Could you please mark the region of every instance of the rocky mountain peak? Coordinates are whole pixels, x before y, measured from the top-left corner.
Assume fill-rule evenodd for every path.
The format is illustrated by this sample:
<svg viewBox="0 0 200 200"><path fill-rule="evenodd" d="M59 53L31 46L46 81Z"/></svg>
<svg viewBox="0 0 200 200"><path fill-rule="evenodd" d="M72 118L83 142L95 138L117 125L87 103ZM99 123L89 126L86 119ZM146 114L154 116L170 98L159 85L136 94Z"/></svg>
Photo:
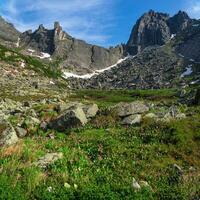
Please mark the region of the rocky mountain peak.
<svg viewBox="0 0 200 200"><path fill-rule="evenodd" d="M168 20L168 24L170 28L172 34L175 34L179 32L184 30L184 29L188 27L188 26L191 22L192 21L186 12L182 11L179 11L179 12Z"/></svg>
<svg viewBox="0 0 200 200"><path fill-rule="evenodd" d="M14 25L10 23L3 19L4 18L0 16L0 41L2 41L2 43L7 45L9 46L13 46L17 41L20 33L15 29Z"/></svg>
<svg viewBox="0 0 200 200"><path fill-rule="evenodd" d="M130 54L136 54L137 52L141 52L144 48L148 46L159 45L163 45L170 37L170 30L166 22L168 21L169 15L162 13L156 12L152 10L148 11L150 12L144 14L137 22L135 26L133 28L131 35L127 44L128 50Z"/></svg>
<svg viewBox="0 0 200 200"><path fill-rule="evenodd" d="M57 21L55 22L54 23L54 29L62 29L62 27L61 27L59 22Z"/></svg>
<svg viewBox="0 0 200 200"><path fill-rule="evenodd" d="M182 11L180 11L175 15L171 18L168 14L156 12L152 10L150 10L150 11L146 13L137 21L135 26L133 27L132 32L127 44L127 52L133 55L136 54L141 51L148 46L161 45L165 44L171 37L172 34L176 34L182 31L188 27L192 22L192 21L186 12Z"/></svg>
<svg viewBox="0 0 200 200"><path fill-rule="evenodd" d="M44 28L43 24L40 24L38 28L38 31L42 31L45 30L45 26Z"/></svg>
<svg viewBox="0 0 200 200"><path fill-rule="evenodd" d="M55 21L57 22L54 22L54 27L55 35L54 33L55 37L55 40L64 40L65 39L67 34L62 30L62 27L59 22Z"/></svg>
<svg viewBox="0 0 200 200"><path fill-rule="evenodd" d="M176 16L183 19L188 19L189 21L190 18L186 12L185 11L181 11L181 10L174 16Z"/></svg>

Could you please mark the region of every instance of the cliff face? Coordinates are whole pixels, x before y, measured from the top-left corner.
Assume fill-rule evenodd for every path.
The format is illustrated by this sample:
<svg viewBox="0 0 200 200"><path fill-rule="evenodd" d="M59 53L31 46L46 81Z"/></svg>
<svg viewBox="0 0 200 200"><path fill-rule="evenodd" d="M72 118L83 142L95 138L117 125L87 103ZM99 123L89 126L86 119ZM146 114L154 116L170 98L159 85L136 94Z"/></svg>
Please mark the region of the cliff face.
<svg viewBox="0 0 200 200"><path fill-rule="evenodd" d="M169 17L168 24L169 28L170 26L170 30L171 34L175 34L179 33L187 28L193 21L192 18L191 20L187 13L183 11L179 11L177 14L170 18Z"/></svg>
<svg viewBox="0 0 200 200"><path fill-rule="evenodd" d="M1 43L6 45L7 46L17 46L17 44L18 38L20 34L15 28L12 24L7 22L0 16L0 39Z"/></svg>
<svg viewBox="0 0 200 200"><path fill-rule="evenodd" d="M156 13L153 11L149 11L149 12L145 14L138 20L136 24L133 28L131 35L127 44L128 51L132 54L136 54L137 52L141 52L145 47L155 45L163 45L170 37L170 30L166 23L169 18L169 15L161 13Z"/></svg>
<svg viewBox="0 0 200 200"><path fill-rule="evenodd" d="M38 29L34 32L27 31L21 35L21 45L27 48L32 48L41 52L49 53L54 58L59 58L61 61L61 65L62 67L77 73L84 73L93 71L97 69L101 69L116 63L119 59L123 57L123 46L116 46L118 47L108 49L94 45L87 44L85 41L79 40L72 37L63 31L62 28L58 22L55 22L53 30L49 30L45 29L41 24Z"/></svg>
<svg viewBox="0 0 200 200"><path fill-rule="evenodd" d="M161 45L165 44L171 38L172 34L176 34L185 29L193 22L185 12L179 11L179 13L174 16L170 18L168 14L154 12L154 11L150 10L149 12L144 14L137 22L133 29L127 44L127 52L133 55L136 54L141 51L148 46Z"/></svg>

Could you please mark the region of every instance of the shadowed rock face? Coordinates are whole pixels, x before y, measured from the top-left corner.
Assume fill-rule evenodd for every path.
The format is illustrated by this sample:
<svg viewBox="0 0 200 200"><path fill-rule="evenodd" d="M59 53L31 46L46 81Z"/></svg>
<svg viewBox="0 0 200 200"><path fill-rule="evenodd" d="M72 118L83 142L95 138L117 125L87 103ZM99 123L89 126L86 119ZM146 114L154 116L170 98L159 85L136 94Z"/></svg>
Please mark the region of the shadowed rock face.
<svg viewBox="0 0 200 200"><path fill-rule="evenodd" d="M179 13L174 16L170 18L168 14L154 12L154 11L150 10L149 12L144 14L137 22L135 26L133 28L131 35L127 44L127 49L128 53L134 55L141 51L148 46L161 45L165 44L170 39L172 34L176 34L183 30L187 28L192 21L189 17L185 12L179 11Z"/></svg>
<svg viewBox="0 0 200 200"><path fill-rule="evenodd" d="M179 11L177 14L170 18L169 18L168 22L168 26L170 27L171 34L175 34L179 33L185 29L190 25L192 21L186 12L182 11Z"/></svg>
<svg viewBox="0 0 200 200"><path fill-rule="evenodd" d="M134 26L129 40L127 44L128 50L131 54L136 54L137 52L141 52L145 47L155 45L163 45L170 37L170 32L169 28L166 23L169 18L169 15L161 13L157 13L152 10L142 16L137 22L135 26Z"/></svg>
<svg viewBox="0 0 200 200"><path fill-rule="evenodd" d="M176 54L168 50L164 47L160 48L156 47L147 47L143 52L132 58L131 57L127 59L121 63L116 67L112 69L99 74L89 79L71 79L69 84L70 84L72 88L85 89L150 89L171 88L177 86L179 83L176 82L178 79L181 83L181 79L179 80L180 75L185 69L183 59L176 56Z"/></svg>
<svg viewBox="0 0 200 200"><path fill-rule="evenodd" d="M123 47L120 45L114 48L108 49L94 45L87 44L85 41L79 40L72 37L63 31L61 26L60 26L59 22L55 22L53 30L47 30L41 24L36 31L32 33L32 32L28 31L22 34L21 39L21 45L27 47L43 52L48 53L55 58L59 58L62 60L61 65L64 68L77 72L84 73L93 71L97 69L101 69L114 64L121 58L123 57Z"/></svg>
<svg viewBox="0 0 200 200"><path fill-rule="evenodd" d="M176 48L176 51L181 54L187 59L190 60L194 60L194 61L199 63L200 61L200 25L200 21L196 20L193 20L193 22L188 28L184 30L183 34L181 34L181 40L179 39L180 41Z"/></svg>
<svg viewBox="0 0 200 200"><path fill-rule="evenodd" d="M8 44L9 42L11 46L12 43L16 43L20 34L15 28L12 24L7 22L0 16L0 41L4 44Z"/></svg>

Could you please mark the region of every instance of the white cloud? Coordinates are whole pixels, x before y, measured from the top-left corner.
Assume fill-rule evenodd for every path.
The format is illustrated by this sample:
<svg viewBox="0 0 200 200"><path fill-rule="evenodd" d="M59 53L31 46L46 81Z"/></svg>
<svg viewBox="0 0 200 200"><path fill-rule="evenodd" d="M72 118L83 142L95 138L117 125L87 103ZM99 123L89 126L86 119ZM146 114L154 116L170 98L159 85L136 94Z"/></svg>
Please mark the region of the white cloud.
<svg viewBox="0 0 200 200"><path fill-rule="evenodd" d="M199 20L200 16L200 0L187 0L185 6L186 10L190 16L194 18L198 18Z"/></svg>
<svg viewBox="0 0 200 200"><path fill-rule="evenodd" d="M14 24L20 31L24 31L28 29L36 29L39 24L43 24L48 28L53 28L53 21L59 21L65 30L73 36L91 43L106 45L109 35L105 34L106 30L114 25L114 20L112 10L114 4L116 0L51 0L3 0L4 2L1 1L0 4L2 16Z"/></svg>

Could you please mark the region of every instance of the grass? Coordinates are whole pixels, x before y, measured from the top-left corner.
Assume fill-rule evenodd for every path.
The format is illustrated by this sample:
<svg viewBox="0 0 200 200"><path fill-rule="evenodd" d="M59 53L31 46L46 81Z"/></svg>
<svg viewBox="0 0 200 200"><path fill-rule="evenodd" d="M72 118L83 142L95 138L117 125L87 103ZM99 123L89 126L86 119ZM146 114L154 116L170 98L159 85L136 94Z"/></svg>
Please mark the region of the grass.
<svg viewBox="0 0 200 200"><path fill-rule="evenodd" d="M176 94L177 90L175 89L164 89L160 90L113 90L109 91L101 90L82 90L76 91L76 93L70 96L71 101L72 100L83 101L92 101L96 103L101 107L107 107L115 104L121 102L131 102L135 100L141 100L160 101L164 100L162 101L172 102L176 101Z"/></svg>
<svg viewBox="0 0 200 200"><path fill-rule="evenodd" d="M15 65L21 61L23 61L25 62L28 69L31 69L35 71L40 74L41 74L50 78L61 78L61 72L58 66L58 61L53 62L49 63L42 62L38 59L34 58L30 56L26 56L14 50L11 50L1 45L0 46L0 60L4 61L10 64L15 64Z"/></svg>
<svg viewBox="0 0 200 200"><path fill-rule="evenodd" d="M104 110L84 128L76 129L64 133L60 133L50 130L44 132L38 128L30 135L17 144L0 150L0 199L99 199L136 199L134 200L143 199L145 200L154 199L164 200L169 199L179 200L198 199L200 188L200 179L199 175L200 161L199 157L200 147L200 107L190 108L191 112L196 112L188 118L178 121L172 121L168 123L145 120L141 126L123 127L118 123L115 113L110 113ZM40 157L50 152L63 152L64 158L50 165L44 170L31 165ZM135 191L132 187L132 180L133 176L138 182L147 181L151 187L144 187L139 191ZM184 170L182 175L177 172L173 167L174 163L178 165ZM48 106L38 106L37 108L42 114L43 110L52 108ZM131 96L134 92L128 91L124 93ZM154 95L149 92L145 92L141 95ZM49 134L54 135L54 139L48 137ZM17 119L12 118L11 120L14 124ZM98 100L93 97L92 101L100 102ZM118 102L115 98L111 103ZM162 96L167 94L163 91ZM112 93L117 94L117 92L112 91Z"/></svg>

